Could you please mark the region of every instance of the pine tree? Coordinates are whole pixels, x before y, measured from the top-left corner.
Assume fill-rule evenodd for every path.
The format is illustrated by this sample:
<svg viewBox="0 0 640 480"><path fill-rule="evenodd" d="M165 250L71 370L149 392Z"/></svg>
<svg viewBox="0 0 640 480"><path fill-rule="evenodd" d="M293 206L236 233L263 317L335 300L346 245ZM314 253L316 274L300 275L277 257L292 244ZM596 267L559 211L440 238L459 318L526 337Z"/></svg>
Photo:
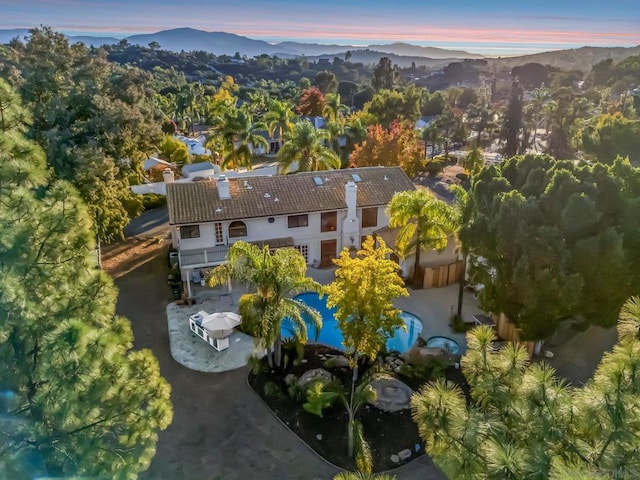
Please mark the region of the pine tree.
<svg viewBox="0 0 640 480"><path fill-rule="evenodd" d="M35 472L55 476L81 476L105 478L133 478L148 467L154 454L158 431L167 427L172 418L169 384L159 375L159 365L149 350L132 350L133 339L130 322L115 315L116 290L108 276L92 266L91 253L94 249L91 217L75 190L65 181L50 181L43 152L24 137L24 113L14 92L0 79L0 155L3 165L0 175L0 330L0 388L6 400L0 419L0 470L10 478L31 478Z"/></svg>

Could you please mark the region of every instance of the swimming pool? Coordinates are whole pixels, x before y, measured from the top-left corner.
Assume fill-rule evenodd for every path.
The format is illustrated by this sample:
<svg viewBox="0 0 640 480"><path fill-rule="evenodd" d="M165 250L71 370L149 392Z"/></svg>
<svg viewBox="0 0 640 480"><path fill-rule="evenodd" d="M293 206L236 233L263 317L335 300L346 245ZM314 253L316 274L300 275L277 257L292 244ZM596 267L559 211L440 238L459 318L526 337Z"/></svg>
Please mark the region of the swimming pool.
<svg viewBox="0 0 640 480"><path fill-rule="evenodd" d="M434 336L427 339L426 346L430 348L440 348L454 355L460 354L460 347L458 342L448 337L442 336Z"/></svg>
<svg viewBox="0 0 640 480"><path fill-rule="evenodd" d="M345 350L342 344L343 336L338 326L338 323L334 316L336 308L329 309L326 304L327 297L320 298L318 294L311 292L307 292L298 295L294 298L317 310L321 313L323 325L318 335L312 322L305 318L308 328L308 341L327 345L340 350ZM422 331L422 323L418 317L406 311L401 311L400 315L408 330L397 329L394 335L386 341L387 350L396 350L402 352L410 349ZM281 332L283 338L292 338L292 326L289 319L285 318L282 323Z"/></svg>

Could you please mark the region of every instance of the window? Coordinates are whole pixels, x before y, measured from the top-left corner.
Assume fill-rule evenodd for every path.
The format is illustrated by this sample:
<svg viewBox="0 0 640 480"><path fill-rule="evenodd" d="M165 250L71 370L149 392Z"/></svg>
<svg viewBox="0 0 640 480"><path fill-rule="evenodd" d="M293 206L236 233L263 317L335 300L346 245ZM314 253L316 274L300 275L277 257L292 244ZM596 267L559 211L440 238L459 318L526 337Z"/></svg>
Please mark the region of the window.
<svg viewBox="0 0 640 480"><path fill-rule="evenodd" d="M187 239L200 238L199 225L184 225L180 227L180 239Z"/></svg>
<svg viewBox="0 0 640 480"><path fill-rule="evenodd" d="M321 214L321 232L327 232L336 231L337 227L337 212L326 212Z"/></svg>
<svg viewBox="0 0 640 480"><path fill-rule="evenodd" d="M230 238L247 237L247 228L244 222L240 221L232 221L229 226L229 232L228 236Z"/></svg>
<svg viewBox="0 0 640 480"><path fill-rule="evenodd" d="M307 262L308 262L308 245L295 245L294 248L301 253Z"/></svg>
<svg viewBox="0 0 640 480"><path fill-rule="evenodd" d="M308 225L308 216L309 215L306 214L302 215L297 215L289 216L288 219L288 228L307 227Z"/></svg>
<svg viewBox="0 0 640 480"><path fill-rule="evenodd" d="M223 223L217 222L214 224L215 234L215 239L216 245L223 245L224 243L224 238L222 224Z"/></svg>
<svg viewBox="0 0 640 480"><path fill-rule="evenodd" d="M362 228L373 227L377 227L377 218L378 210L376 206L371 208L362 208Z"/></svg>

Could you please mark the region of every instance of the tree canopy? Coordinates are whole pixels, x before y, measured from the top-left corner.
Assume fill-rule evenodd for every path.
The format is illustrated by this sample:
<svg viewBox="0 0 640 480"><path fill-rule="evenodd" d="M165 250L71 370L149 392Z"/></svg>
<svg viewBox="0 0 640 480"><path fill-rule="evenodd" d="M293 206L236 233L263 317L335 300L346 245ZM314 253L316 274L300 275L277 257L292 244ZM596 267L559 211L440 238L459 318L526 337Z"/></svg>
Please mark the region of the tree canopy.
<svg viewBox="0 0 640 480"><path fill-rule="evenodd" d="M471 193L472 212L469 220L461 229L461 239L471 254L481 258L481 266L474 274L476 281L484 286L478 297L484 310L504 314L520 328L522 339L542 340L552 333L563 320L579 315L590 322L611 326L623 301L640 287L637 273L639 265L640 228L637 205L640 201L640 170L620 158L611 165L578 165L568 161L557 161L548 156L527 155L506 160L500 167L484 168L475 178Z"/></svg>
<svg viewBox="0 0 640 480"><path fill-rule="evenodd" d="M337 307L335 316L344 337L343 344L354 365L360 355L365 356L372 360L383 350L387 339L395 329L403 325L399 310L394 307L393 300L400 296L409 296L398 273L399 267L397 263L387 258L391 252L382 239L377 239L379 246L375 247L375 241L372 236L368 236L353 259L348 249L343 249L339 258L333 261L338 267L335 273L335 280L324 289L328 296L327 303L328 308Z"/></svg>
<svg viewBox="0 0 640 480"><path fill-rule="evenodd" d="M130 323L115 314L116 292L111 279L95 267L93 221L74 188L63 180L52 180L46 170L44 152L24 137L26 113L20 110L17 95L0 79L0 105L2 109L0 132L0 156L3 160L0 187L0 247L0 387L8 400L0 425L0 469L7 478L33 478L33 475L106 478L133 478L148 467L155 452L157 433L171 423L170 385L160 376L158 363L150 350L132 350L133 337Z"/></svg>
<svg viewBox="0 0 640 480"><path fill-rule="evenodd" d="M526 349L521 344L510 344L499 350L494 347L495 333L488 327L478 327L467 335L468 350L461 362L462 370L471 387L469 400L457 385L442 379L430 384L412 398L413 417L426 444L426 451L450 479L463 479L563 480L568 479L636 479L640 471L640 430L636 415L640 405L640 302L634 297L622 309L618 326L619 341L611 353L606 353L592 379L582 388L572 387L557 377L553 368L544 363L529 364Z"/></svg>
<svg viewBox="0 0 640 480"><path fill-rule="evenodd" d="M107 61L105 50L91 50L79 43L70 46L65 36L48 28L32 29L27 43L14 42L0 53L0 63L3 67L3 73L13 79L33 117L29 134L45 151L48 163L53 169L55 177L71 182L86 202L100 238L108 242L122 237L124 228L130 219L141 211L143 203L129 190L130 179L140 172L141 161L147 158L159 140L163 113L155 108L154 93L148 86L152 75L134 67L125 68ZM17 75L7 75L12 68Z"/></svg>

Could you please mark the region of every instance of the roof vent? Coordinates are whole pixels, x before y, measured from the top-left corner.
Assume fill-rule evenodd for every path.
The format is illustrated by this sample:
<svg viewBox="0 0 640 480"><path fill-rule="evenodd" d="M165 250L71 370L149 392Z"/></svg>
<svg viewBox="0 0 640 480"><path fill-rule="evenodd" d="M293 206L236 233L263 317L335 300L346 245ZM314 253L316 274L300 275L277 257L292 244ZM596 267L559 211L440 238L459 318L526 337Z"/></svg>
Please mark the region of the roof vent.
<svg viewBox="0 0 640 480"><path fill-rule="evenodd" d="M383 180L388 181L389 179L386 174L383 179Z"/></svg>
<svg viewBox="0 0 640 480"><path fill-rule="evenodd" d="M322 178L318 177L313 177L314 182L316 186L322 186L324 184Z"/></svg>
<svg viewBox="0 0 640 480"><path fill-rule="evenodd" d="M277 202L279 202L280 201L278 197L275 197L274 201Z"/></svg>
<svg viewBox="0 0 640 480"><path fill-rule="evenodd" d="M222 208L218 207L215 211L216 213L220 213L222 212Z"/></svg>
<svg viewBox="0 0 640 480"><path fill-rule="evenodd" d="M265 193L264 196L264 198L270 198L271 196L269 193Z"/></svg>
<svg viewBox="0 0 640 480"><path fill-rule="evenodd" d="M351 175L353 179L356 183L363 181L362 180L359 174L353 174Z"/></svg>

